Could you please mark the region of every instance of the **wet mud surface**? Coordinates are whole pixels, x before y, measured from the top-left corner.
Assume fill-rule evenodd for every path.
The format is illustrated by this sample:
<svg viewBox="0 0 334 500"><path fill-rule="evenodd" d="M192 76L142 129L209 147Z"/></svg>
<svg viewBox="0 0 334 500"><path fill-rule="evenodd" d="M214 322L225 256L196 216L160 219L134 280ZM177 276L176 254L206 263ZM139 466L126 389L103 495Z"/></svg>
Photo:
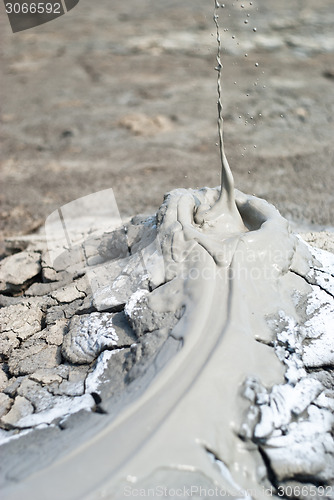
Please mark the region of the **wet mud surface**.
<svg viewBox="0 0 334 500"><path fill-rule="evenodd" d="M28 31L13 35L1 4L1 136L2 146L0 162L1 188L0 230L2 236L32 232L56 208L72 200L107 187L113 188L122 217L137 213L153 213L161 203L164 193L173 188L219 185L220 173L216 125L216 75L214 71L216 48L212 1L155 2L151 0L123 3L104 0L93 2L83 0L66 16ZM223 35L223 93L226 151L235 179L235 187L273 202L284 216L302 226L312 224L323 227L333 225L333 203L334 181L333 165L334 7L331 1L259 1L241 3L237 1L227 3L220 19Z"/></svg>
<svg viewBox="0 0 334 500"><path fill-rule="evenodd" d="M220 487L231 496L253 490L252 498L263 499L263 487L275 493L305 487L300 498L309 498L318 485L333 489L333 342L331 320L333 313L333 254L307 246L290 232L288 224L268 202L236 191L236 203L245 229L226 237L226 212L214 221L195 224L195 206L218 206L218 189L176 190L169 194L154 217L134 217L124 228L101 234L101 223L94 229L76 223L79 232L86 228L89 235L69 251L67 240L57 232L58 219L49 217L47 232L54 234L54 251L48 253L43 235L17 238L16 247L26 244L25 249L3 259L0 274L0 330L1 334L0 425L1 486L7 499L22 498L59 498L123 498L136 477L137 485L184 484L202 485L203 480Z"/></svg>

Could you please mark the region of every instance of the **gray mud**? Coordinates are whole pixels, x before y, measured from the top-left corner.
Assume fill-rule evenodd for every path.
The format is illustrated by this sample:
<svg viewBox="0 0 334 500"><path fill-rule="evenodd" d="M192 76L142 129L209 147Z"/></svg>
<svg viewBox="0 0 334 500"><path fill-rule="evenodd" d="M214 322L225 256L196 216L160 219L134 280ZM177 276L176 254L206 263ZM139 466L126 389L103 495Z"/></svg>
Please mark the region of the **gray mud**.
<svg viewBox="0 0 334 500"><path fill-rule="evenodd" d="M124 226L94 235L87 224L80 243L71 240L47 254L43 234L11 239L0 270L1 304L1 452L5 458L0 477L6 498L46 498L56 492L57 498L121 498L132 484L156 486L162 481L167 485L217 486L229 497L264 498L268 492L303 498L313 496L310 488L334 488L333 393L333 258L329 253L312 250L293 234L287 221L267 201L235 191L222 137L222 94L225 100L226 134L238 185L265 196L298 224L331 224L332 179L329 168L331 158L332 108L326 92L333 79L332 70L325 68L312 79L303 77L303 71L327 63L334 46L329 26L333 13L324 0L314 11L308 2L276 6L283 17L267 22L273 11L268 3L228 4L225 9L224 82L231 90L221 94L221 81L218 76L218 114L220 155L222 164L222 189L177 189L168 194L155 217L136 217ZM120 6L114 33L105 19L108 36L89 42L65 48L48 26L5 43L6 81L14 88L36 89L34 77L49 77L48 83L29 106L8 98L1 119L5 126L5 159L1 172L22 203L14 208L10 188L4 196L7 234L19 227L21 231L35 230L44 214L60 204L106 186L114 188L122 214L149 209L168 187L185 186L188 182L216 184L214 167L203 172L203 165L215 165L209 109L214 92L205 77L212 50L203 3L152 7L149 1L128 15ZM46 236L57 243L57 230L71 204L47 219ZM77 65L58 88L51 71L61 73L74 56ZM82 76L89 82L92 99L86 104ZM141 187L152 173L158 178L150 191ZM94 8L82 2L77 15L85 17ZM34 51L39 41L49 39L44 55ZM102 2L91 17L100 22L105 6ZM50 68L48 59L55 51L57 58ZM68 15L62 29L72 30ZM35 115L37 101L45 112ZM221 74L220 46L216 63ZM273 71L273 61L284 69ZM144 30L150 21L154 33Z"/></svg>
<svg viewBox="0 0 334 500"><path fill-rule="evenodd" d="M243 232L225 235L226 225L218 220L197 224L194 220L195 209L201 205L215 206L220 190L205 188L199 191L178 189L169 194L155 216L148 219L136 217L116 236L129 235L128 256L114 259L109 243L118 238L112 234L99 241L91 234L86 255L91 265L82 268L81 276L65 284L66 273L78 269L69 257L57 260L58 270L53 277L53 290L36 298L32 291L43 285L39 277L51 269L40 249L42 271L33 284L21 283L24 296L17 296L17 280L6 278L6 295L2 296L2 314L12 316L3 333L4 368L9 380L4 380L4 393L10 405L2 419L2 436L12 438L0 448L6 457L1 480L8 498L44 498L53 490L65 498L95 498L104 493L118 499L134 481L155 486L162 477L168 486L190 482L218 486L231 497L252 489L254 498L265 498L264 487L277 493L293 483L300 487L307 480L309 485L332 484L333 440L332 381L322 373L334 364L330 321L333 313L333 257L326 252L314 252L291 233L289 226L273 206L262 200L236 192L236 205L244 226ZM108 291L113 291L113 309L95 298L103 275ZM24 255L28 260L41 243L33 239ZM119 289L111 285L130 275L132 280ZM32 305L39 301L45 318L32 318L39 310ZM26 318L32 330L24 334L22 323ZM86 275L93 294L83 284ZM138 266L138 253L147 266ZM303 446L309 446L310 454L302 453ZM185 469L194 472L192 476L183 475ZM91 241L95 241L95 258ZM138 283L134 293L132 283Z"/></svg>

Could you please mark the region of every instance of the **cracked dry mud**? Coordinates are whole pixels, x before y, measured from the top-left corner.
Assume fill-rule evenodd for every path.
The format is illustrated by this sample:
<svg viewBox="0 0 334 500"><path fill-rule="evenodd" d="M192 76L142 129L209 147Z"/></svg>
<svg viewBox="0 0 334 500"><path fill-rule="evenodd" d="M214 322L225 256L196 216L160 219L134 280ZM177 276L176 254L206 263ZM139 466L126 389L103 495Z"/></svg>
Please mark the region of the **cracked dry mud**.
<svg viewBox="0 0 334 500"><path fill-rule="evenodd" d="M131 315L129 307L124 311L125 304L131 297L133 288L120 288L116 303L107 311L97 312L88 279L84 276L75 278L64 268L56 271L49 266L46 245L42 242L33 244L26 242L27 246L34 248L9 255L1 263L0 277L2 286L0 317L0 332L1 370L0 374L1 402L1 440L5 442L20 429L28 429L41 424L54 422L71 413L84 409L100 411L99 403L101 399L95 391L98 384L94 377L111 362L114 368L119 364L124 379L124 383L132 378L135 365L144 365L167 336L169 323L168 314L163 317L164 329L156 317L149 317L147 325L136 328L136 317ZM120 275L124 270L124 266L119 266L111 252L117 250L115 240L122 243L121 232L116 231L103 239L96 239L95 255L112 263ZM143 224L130 224L126 227L129 240L136 251L139 233L144 241L145 229L149 237L153 228L144 220ZM67 264L73 260L70 255ZM148 282L142 286L148 289ZM145 337L150 337L150 343ZM161 331L155 332L159 327Z"/></svg>
<svg viewBox="0 0 334 500"><path fill-rule="evenodd" d="M273 337L270 341L261 339L275 350L277 356L286 367L285 383L266 388L258 379L250 378L245 381L243 395L251 403L239 435L244 439L251 441L258 446L266 464L269 477L276 488L287 496L321 496L321 492L332 499L334 480L334 442L333 438L334 418L334 347L333 324L334 304L333 255L321 250L309 247L315 261L306 276L292 267L293 272L311 286L311 290L305 297L297 293L295 297L297 311L301 319L297 321L282 310L275 316L268 318L268 322L273 332ZM315 487L319 485L323 488L317 491ZM290 493L297 489L298 495ZM300 492L303 485L304 493Z"/></svg>
<svg viewBox="0 0 334 500"><path fill-rule="evenodd" d="M168 196L156 216L135 217L120 229L84 239L82 254L75 248L58 258L52 266L42 237L18 238L13 245L22 251L7 256L0 269L0 277L3 288L0 300L2 368L0 372L1 434L2 445L0 451L6 458L1 471L1 484L6 487L15 485L61 456L67 448L65 441L83 442L103 428L108 418L115 419L124 407L124 398L138 397L166 364L180 352L190 348L180 321L187 320L187 306L182 305L183 287L178 279L170 279L176 267L182 265L183 257L172 251L172 269L164 252L170 243L162 237L166 215L175 202ZM238 400L238 426L234 429L236 442L243 443L251 456L257 474L244 479L234 470L235 463L226 450L210 439L203 438L205 453L211 462L202 467L203 474L178 473L173 468L162 478L174 484L215 484L219 477L229 492L244 496L247 486L254 487L254 477L259 488L252 496L261 498L260 486L273 488L273 492L291 496L289 492L306 487L300 498L307 498L318 486L334 488L334 450L333 432L334 420L334 350L332 320L334 311L333 282L334 257L331 253L309 247L296 238L293 252L287 256L290 263L279 279L282 284L276 293L291 294L294 307L283 301L286 308L267 315L261 329L253 330L256 347L249 348L249 366L243 366L236 386L230 370L228 380L221 379L221 392L214 395L225 405L224 398L232 405ZM179 190L172 195L180 200L215 196L216 190L187 191ZM162 470L157 462L157 472L147 480L143 479L151 469L139 476L142 486L155 484ZM28 265L20 280L11 267L25 259ZM253 200L239 193L237 199L239 211ZM228 329L221 349L215 347L219 355L230 349ZM227 425L213 410L215 422L203 421L205 426ZM260 364L274 364L275 377L267 376ZM240 335L243 327L232 322L231 336ZM222 357L220 376L230 369L227 358ZM184 365L184 380L179 379L180 388L186 382L188 366ZM157 297L165 294L166 302L163 308ZM236 388L242 381L243 389L238 397ZM75 260L84 253L85 263ZM204 353L212 340L201 346ZM309 234L305 238L312 242L316 236ZM183 221L185 234L191 231ZM330 244L327 238L323 244L327 249ZM220 474L210 469L220 467ZM114 495L121 499L119 488ZM236 360L233 370L238 373ZM229 386L234 389L228 397ZM37 451L33 441L41 447ZM223 258L229 260L229 251ZM251 359L260 354L261 359Z"/></svg>

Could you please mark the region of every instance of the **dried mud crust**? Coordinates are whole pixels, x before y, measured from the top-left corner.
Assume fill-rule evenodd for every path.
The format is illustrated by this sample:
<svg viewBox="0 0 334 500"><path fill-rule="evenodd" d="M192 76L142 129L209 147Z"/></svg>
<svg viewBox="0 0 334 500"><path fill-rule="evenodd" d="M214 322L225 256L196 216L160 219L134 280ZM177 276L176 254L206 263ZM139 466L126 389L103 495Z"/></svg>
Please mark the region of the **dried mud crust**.
<svg viewBox="0 0 334 500"><path fill-rule="evenodd" d="M0 422L0 438L3 442L20 431L30 429L42 424L62 425L63 419L70 414L83 410L103 412L104 399L121 392L133 380L146 370L168 338L168 334L181 316L181 312L167 311L161 314L152 312L144 300L152 288L147 276L143 276L143 268L138 266L136 255L156 234L155 217L137 217L124 228L90 242L90 260L95 256L108 267L105 272L109 273L108 292L118 278L118 286L112 288L113 305L107 309L97 310L89 279L81 269L84 263L75 261L78 253L69 251L63 261L67 269L57 262L57 272L49 262L48 251L42 237L37 243L29 243L29 238L22 241L10 240L14 246L28 246L25 250L9 255L1 262L0 271L1 292L0 297L0 350L1 360L0 381L1 399ZM68 270L72 265L80 270L79 275L75 276ZM122 253L126 242L125 259Z"/></svg>
<svg viewBox="0 0 334 500"><path fill-rule="evenodd" d="M324 250L309 247L314 259L313 265L306 275L293 265L290 270L311 286L311 291L305 296L296 293L295 300L299 320L280 309L277 315L266 318L273 333L272 340L258 338L276 351L277 356L286 367L285 383L266 388L257 378L248 378L244 383L242 395L250 404L239 434L242 439L253 443L258 447L266 466L268 478L280 496L304 498L325 496L334 497L334 335L333 323L334 313L334 255ZM308 240L328 249L334 243L325 233L313 233L306 235Z"/></svg>

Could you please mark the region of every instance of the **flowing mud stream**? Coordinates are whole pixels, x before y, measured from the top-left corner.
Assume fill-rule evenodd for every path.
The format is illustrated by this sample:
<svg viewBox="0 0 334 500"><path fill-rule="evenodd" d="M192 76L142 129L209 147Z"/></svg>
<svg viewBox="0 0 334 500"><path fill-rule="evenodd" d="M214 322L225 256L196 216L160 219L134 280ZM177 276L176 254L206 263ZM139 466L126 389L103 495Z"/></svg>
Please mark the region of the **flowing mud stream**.
<svg viewBox="0 0 334 500"><path fill-rule="evenodd" d="M218 118L217 122L218 126L219 145L221 165L221 189L218 199L212 207L200 206L195 215L195 222L202 225L206 223L209 224L213 221L220 226L223 224L222 229L226 235L242 232L246 230L235 202L234 187L234 180L225 152L223 132L223 116L222 93L222 69L223 67L221 59L221 38L219 22L219 10L220 6L219 2L215 0L215 8L213 17L216 29L217 45L217 64L216 69L218 73L217 82L217 89L218 99L217 103L218 111Z"/></svg>
<svg viewBox="0 0 334 500"><path fill-rule="evenodd" d="M240 395L242 385L248 376L257 376L267 388L284 381L284 367L272 349L273 337L266 319L281 310L292 317L296 317L294 294L307 295L311 286L296 273L309 273L312 258L308 250L290 231L287 221L267 202L234 190L234 180L224 151L221 73L221 44L218 13L221 6L215 1L214 21L217 31L218 123L222 176L220 189L176 190L167 195L157 214L157 235L153 243L154 249L162 257L157 264L148 270L151 290L134 296L126 306L126 313L140 323L147 314L164 316L174 311L180 311L178 322L171 330L169 338L155 360L154 376L145 391L111 420L102 431L47 468L27 478L8 492L7 498L46 499L50 491L56 491L58 498L69 499L123 498L124 488L157 487L161 485L184 486L186 476L189 484L217 487L224 491L226 497L248 497L246 490L251 489L255 498L266 497L260 482L266 475L261 447L246 439L240 431L246 407Z"/></svg>

